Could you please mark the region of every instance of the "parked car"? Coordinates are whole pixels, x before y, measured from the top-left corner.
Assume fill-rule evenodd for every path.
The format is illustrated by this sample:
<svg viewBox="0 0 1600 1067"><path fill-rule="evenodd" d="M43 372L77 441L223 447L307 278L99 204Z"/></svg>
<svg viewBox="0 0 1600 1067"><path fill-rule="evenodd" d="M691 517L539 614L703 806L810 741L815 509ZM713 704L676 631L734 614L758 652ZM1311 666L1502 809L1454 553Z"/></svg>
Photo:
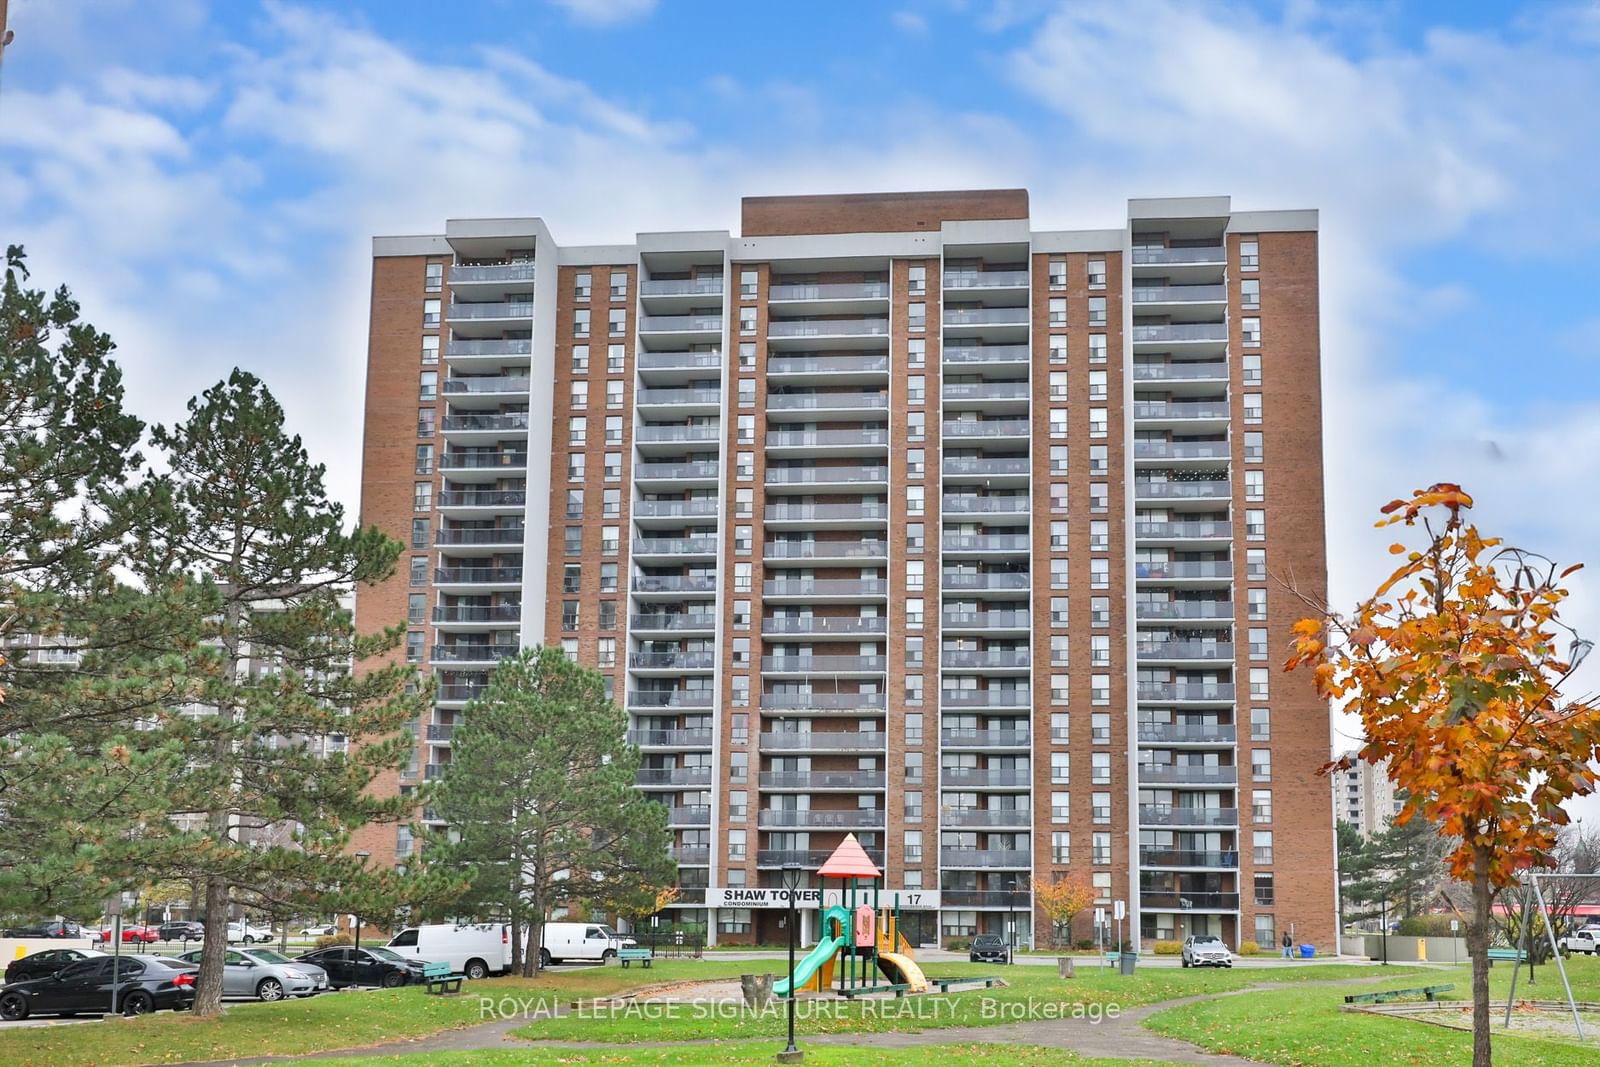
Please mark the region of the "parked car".
<svg viewBox="0 0 1600 1067"><path fill-rule="evenodd" d="M637 946L635 939L621 935L608 925L595 923L563 922L546 922L543 926L540 954L540 966L572 960L606 961L616 958L620 948Z"/></svg>
<svg viewBox="0 0 1600 1067"><path fill-rule="evenodd" d="M9 938L77 938L85 935L78 923L61 920L54 920L38 924L5 929L0 935Z"/></svg>
<svg viewBox="0 0 1600 1067"><path fill-rule="evenodd" d="M205 930L203 923L191 921L175 921L162 924L157 931L160 941L179 941L204 940Z"/></svg>
<svg viewBox="0 0 1600 1067"><path fill-rule="evenodd" d="M1595 955L1600 949L1600 926L1585 926L1559 939L1557 943L1562 951L1569 954L1574 952Z"/></svg>
<svg viewBox="0 0 1600 1067"><path fill-rule="evenodd" d="M296 957L293 962L314 964L326 971L329 985L335 989L351 986L381 986L390 988L421 981L424 967L430 961L408 958L382 947L356 949L348 946L336 946L306 953Z"/></svg>
<svg viewBox="0 0 1600 1067"><path fill-rule="evenodd" d="M227 942L232 943L241 942L248 945L258 942L270 942L276 938L270 927L260 925L244 920L229 922L227 929Z"/></svg>
<svg viewBox="0 0 1600 1067"><path fill-rule="evenodd" d="M335 936L338 932L337 926L329 924L327 925L315 925L302 928L299 932L300 937L311 938L330 936Z"/></svg>
<svg viewBox="0 0 1600 1067"><path fill-rule="evenodd" d="M401 956L449 963L453 973L463 974L472 979L481 979L492 973L503 973L510 965L510 926L502 923L461 925L451 924L431 924L401 929L389 942L386 948Z"/></svg>
<svg viewBox="0 0 1600 1067"><path fill-rule="evenodd" d="M95 950L59 949L47 949L12 961L5 969L4 983L8 983L51 977L72 963L89 958L106 955Z"/></svg>
<svg viewBox="0 0 1600 1067"><path fill-rule="evenodd" d="M320 967L310 962L298 962L266 949L230 949L225 952L223 974L223 996L251 997L264 1001L277 1001L289 997L309 996L328 988L328 974ZM200 966L203 950L195 950L178 957L186 962Z"/></svg>
<svg viewBox="0 0 1600 1067"><path fill-rule="evenodd" d="M123 943L153 943L161 939L157 928L134 925L127 925L122 928L121 939ZM113 939L113 929L102 929L94 939L103 943L110 943Z"/></svg>
<svg viewBox="0 0 1600 1067"><path fill-rule="evenodd" d="M1233 964L1232 954L1220 938L1214 935L1191 935L1185 939L1182 948L1182 967L1213 966L1231 968Z"/></svg>
<svg viewBox="0 0 1600 1067"><path fill-rule="evenodd" d="M112 1011L134 1016L160 1010L178 1010L193 1007L195 968L183 962L160 957L102 956L74 962L52 976L0 986L0 1019L13 1022L37 1014L69 1015ZM117 1000L115 1006L110 1002L115 985Z"/></svg>
<svg viewBox="0 0 1600 1067"><path fill-rule="evenodd" d="M974 936L969 951L969 962L973 963L988 962L1011 963L1011 949L999 935L986 934Z"/></svg>

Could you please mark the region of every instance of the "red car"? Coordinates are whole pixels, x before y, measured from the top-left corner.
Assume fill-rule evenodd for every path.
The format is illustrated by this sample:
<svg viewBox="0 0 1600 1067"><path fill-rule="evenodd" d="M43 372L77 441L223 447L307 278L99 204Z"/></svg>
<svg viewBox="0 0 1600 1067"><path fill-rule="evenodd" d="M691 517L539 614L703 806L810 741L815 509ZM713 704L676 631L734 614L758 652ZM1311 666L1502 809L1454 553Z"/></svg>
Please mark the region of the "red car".
<svg viewBox="0 0 1600 1067"><path fill-rule="evenodd" d="M122 929L122 943L136 942L153 943L161 939L158 929L153 927L125 926ZM110 929L102 929L98 936L98 941L102 943L111 942L114 932Z"/></svg>

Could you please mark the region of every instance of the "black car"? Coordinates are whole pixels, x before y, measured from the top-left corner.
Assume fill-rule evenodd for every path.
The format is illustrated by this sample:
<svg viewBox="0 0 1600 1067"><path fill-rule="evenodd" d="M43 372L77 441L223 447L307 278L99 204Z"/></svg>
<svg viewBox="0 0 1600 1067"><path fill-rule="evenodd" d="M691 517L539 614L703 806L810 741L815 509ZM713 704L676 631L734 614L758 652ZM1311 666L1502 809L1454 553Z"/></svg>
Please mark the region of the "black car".
<svg viewBox="0 0 1600 1067"><path fill-rule="evenodd" d="M41 951L13 961L5 968L4 983L10 983L50 977L76 961L102 956L99 952L89 952L73 949L55 949Z"/></svg>
<svg viewBox="0 0 1600 1067"><path fill-rule="evenodd" d="M978 935L972 940L968 957L971 963L988 962L1011 963L1011 950L999 935Z"/></svg>
<svg viewBox="0 0 1600 1067"><path fill-rule="evenodd" d="M179 961L156 957L126 957L95 957L72 963L53 976L0 986L0 1020L17 1021L35 1014L69 1015L115 1011L132 1016L165 1009L178 1010L193 1007L196 968ZM113 1007L111 1000L114 984L118 1003Z"/></svg>
<svg viewBox="0 0 1600 1067"><path fill-rule="evenodd" d="M77 938L84 935L78 923L56 920L30 926L4 929L2 936L10 938Z"/></svg>
<svg viewBox="0 0 1600 1067"><path fill-rule="evenodd" d="M204 939L205 933L205 928L203 923L191 921L175 921L162 924L158 929L158 938L162 941L178 941L187 942L192 940L199 941Z"/></svg>
<svg viewBox="0 0 1600 1067"><path fill-rule="evenodd" d="M329 985L335 989L351 986L380 986L391 988L422 981L422 972L427 961L412 959L380 947L358 949L346 946L335 946L306 953L294 958L322 967L327 973Z"/></svg>

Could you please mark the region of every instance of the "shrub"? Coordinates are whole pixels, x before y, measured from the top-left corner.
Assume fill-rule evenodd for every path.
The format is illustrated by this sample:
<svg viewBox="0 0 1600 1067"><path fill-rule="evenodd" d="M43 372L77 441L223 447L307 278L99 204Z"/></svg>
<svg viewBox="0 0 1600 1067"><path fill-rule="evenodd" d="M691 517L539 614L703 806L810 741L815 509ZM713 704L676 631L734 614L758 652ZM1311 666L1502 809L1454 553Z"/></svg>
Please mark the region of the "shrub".
<svg viewBox="0 0 1600 1067"><path fill-rule="evenodd" d="M971 945L970 939L964 938L953 938L948 940L947 945L948 949L954 951L962 951L969 950Z"/></svg>
<svg viewBox="0 0 1600 1067"><path fill-rule="evenodd" d="M1256 943L1256 950L1258 954L1267 954L1269 955L1278 953L1281 949L1277 945L1261 943Z"/></svg>
<svg viewBox="0 0 1600 1067"><path fill-rule="evenodd" d="M1447 915L1429 914L1408 917L1398 924L1397 934L1401 936L1426 937L1447 937L1454 936L1450 928L1451 917Z"/></svg>
<svg viewBox="0 0 1600 1067"><path fill-rule="evenodd" d="M1153 946L1153 951L1155 955L1162 956L1169 956L1180 955L1182 950L1182 944L1177 941L1165 940L1167 941L1156 941Z"/></svg>
<svg viewBox="0 0 1600 1067"><path fill-rule="evenodd" d="M1092 950L1096 948L1096 941L1092 938L1081 938L1076 943L1076 947L1080 950Z"/></svg>
<svg viewBox="0 0 1600 1067"><path fill-rule="evenodd" d="M341 932L336 934L318 937L315 942L315 948L320 949L338 946L352 945L355 941L350 934Z"/></svg>
<svg viewBox="0 0 1600 1067"><path fill-rule="evenodd" d="M1262 950L1258 944L1252 941L1243 941L1238 947L1236 954L1240 956L1254 956L1260 954Z"/></svg>

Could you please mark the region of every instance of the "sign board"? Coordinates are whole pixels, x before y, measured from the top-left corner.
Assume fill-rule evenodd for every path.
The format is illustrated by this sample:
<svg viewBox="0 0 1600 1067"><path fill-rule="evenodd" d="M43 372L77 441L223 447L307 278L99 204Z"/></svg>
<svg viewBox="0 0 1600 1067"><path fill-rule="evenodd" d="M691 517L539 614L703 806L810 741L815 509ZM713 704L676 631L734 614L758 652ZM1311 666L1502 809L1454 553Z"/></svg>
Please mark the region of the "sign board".
<svg viewBox="0 0 1600 1067"><path fill-rule="evenodd" d="M712 908L788 909L790 891L780 888L729 887L709 887L706 892L706 907ZM877 904L883 910L937 910L940 906L940 893L936 890L908 889L884 889L877 893ZM798 911L845 904L848 897L841 890L831 888L824 892L813 887L795 891L795 906ZM857 891L856 904L873 902L873 893Z"/></svg>
<svg viewBox="0 0 1600 1067"><path fill-rule="evenodd" d="M1094 926L1099 927L1104 926L1106 922L1106 913L1104 907L1098 907L1094 909Z"/></svg>
<svg viewBox="0 0 1600 1067"><path fill-rule="evenodd" d="M1460 921L1453 918L1450 922L1450 927L1453 933L1459 931L1460 927Z"/></svg>
<svg viewBox="0 0 1600 1067"><path fill-rule="evenodd" d="M1119 899L1114 902L1114 919L1120 922L1126 918L1126 901Z"/></svg>

